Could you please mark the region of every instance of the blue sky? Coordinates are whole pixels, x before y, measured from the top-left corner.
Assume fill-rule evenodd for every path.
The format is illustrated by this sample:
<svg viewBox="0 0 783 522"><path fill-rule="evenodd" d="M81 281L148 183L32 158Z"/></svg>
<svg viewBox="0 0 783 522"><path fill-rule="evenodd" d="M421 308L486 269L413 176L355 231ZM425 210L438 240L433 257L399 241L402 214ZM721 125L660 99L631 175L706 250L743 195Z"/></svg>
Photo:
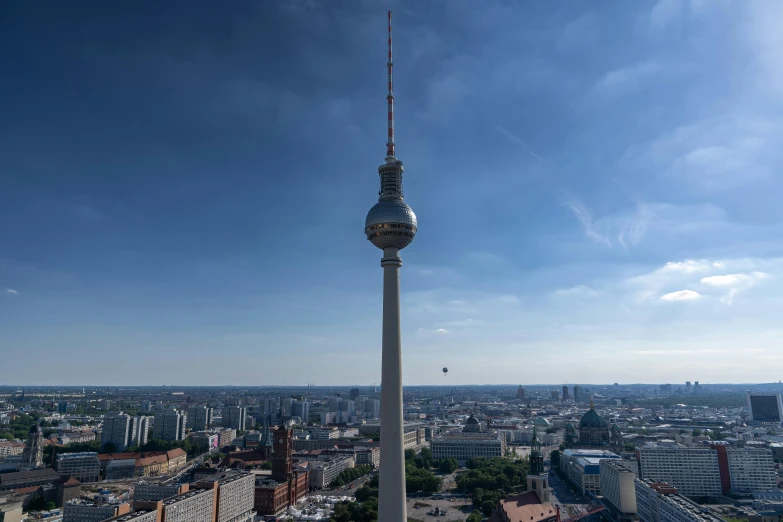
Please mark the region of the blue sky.
<svg viewBox="0 0 783 522"><path fill-rule="evenodd" d="M453 2L232 2L216 9L214 3L15 2L0 6L0 136L0 381L9 383L116 384L368 384L379 381L382 271L379 252L363 238L363 219L377 198L377 170L385 151L385 9L394 9L397 156L405 162L405 198L417 214L420 228L415 242L402 253L404 383L757 382L779 380L782 371L783 181L783 38L778 27L783 5L775 1Z"/></svg>

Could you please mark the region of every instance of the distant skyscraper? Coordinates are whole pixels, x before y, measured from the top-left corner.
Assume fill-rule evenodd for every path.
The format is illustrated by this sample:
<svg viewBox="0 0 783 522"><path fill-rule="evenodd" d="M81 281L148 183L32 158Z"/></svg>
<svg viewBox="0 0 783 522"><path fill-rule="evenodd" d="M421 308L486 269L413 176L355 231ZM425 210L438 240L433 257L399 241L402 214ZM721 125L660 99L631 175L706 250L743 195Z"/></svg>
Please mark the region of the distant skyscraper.
<svg viewBox="0 0 783 522"><path fill-rule="evenodd" d="M303 424L307 425L308 421L310 412L310 403L305 399L300 401L299 400L295 401L292 405L292 416L299 417L302 419Z"/></svg>
<svg viewBox="0 0 783 522"><path fill-rule="evenodd" d="M516 397L516 398L520 400L524 400L525 398L525 390L520 384L517 390Z"/></svg>
<svg viewBox="0 0 783 522"><path fill-rule="evenodd" d="M294 399L290 397L286 397L281 399L280 414L283 417L290 417L292 414L292 408L294 401Z"/></svg>
<svg viewBox="0 0 783 522"><path fill-rule="evenodd" d="M359 397L360 393L361 393L359 388L352 388L350 392L350 397L352 400L356 400Z"/></svg>
<svg viewBox="0 0 783 522"><path fill-rule="evenodd" d="M567 385L564 385L562 388L562 399L564 402L568 400L569 400L570 396L569 395L569 389Z"/></svg>
<svg viewBox="0 0 783 522"><path fill-rule="evenodd" d="M380 186L378 203L368 212L365 222L365 235L372 244L383 251L381 262L384 274L383 297L382 370L381 392L382 410L380 448L381 458L379 476L379 522L400 522L406 520L406 491L403 441L402 366L400 319L399 269L402 263L398 252L412 242L417 231L417 219L411 208L404 201L402 184L403 164L395 156L394 127L394 96L392 86L392 55L391 10L388 14L388 92L387 96L388 116L388 132L385 163L379 167Z"/></svg>
<svg viewBox="0 0 783 522"><path fill-rule="evenodd" d="M36 424L30 428L23 452L21 470L30 470L43 467L43 434L40 425Z"/></svg>
<svg viewBox="0 0 783 522"><path fill-rule="evenodd" d="M551 390L550 392L550 396L551 400L556 401L560 400L559 399L559 392L556 390Z"/></svg>
<svg viewBox="0 0 783 522"><path fill-rule="evenodd" d="M574 401L577 403L583 402L586 399L583 397L584 393L579 385L574 385L573 390L574 397Z"/></svg>
<svg viewBox="0 0 783 522"><path fill-rule="evenodd" d="M687 394L690 394L692 391L692 386L690 381L686 381L685 386L685 390Z"/></svg>
<svg viewBox="0 0 783 522"><path fill-rule="evenodd" d="M695 381L694 386L694 394L698 394L701 390L701 385L700 387L699 381Z"/></svg>

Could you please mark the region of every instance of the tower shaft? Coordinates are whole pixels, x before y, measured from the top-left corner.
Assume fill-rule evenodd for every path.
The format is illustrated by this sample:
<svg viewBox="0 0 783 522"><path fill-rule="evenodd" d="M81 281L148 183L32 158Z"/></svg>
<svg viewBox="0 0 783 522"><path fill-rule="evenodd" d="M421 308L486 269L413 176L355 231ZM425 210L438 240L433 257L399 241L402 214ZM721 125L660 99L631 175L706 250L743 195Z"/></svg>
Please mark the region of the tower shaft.
<svg viewBox="0 0 783 522"><path fill-rule="evenodd" d="M387 100L388 112L388 127L387 148L386 159L388 160L395 157L394 128L394 106L393 83L393 70L392 47L392 12L388 10L388 59L387 64L388 86Z"/></svg>
<svg viewBox="0 0 783 522"><path fill-rule="evenodd" d="M381 263L384 273L383 297L382 369L381 412L381 431L380 446L381 460L379 478L379 522L406 522L406 495L404 449L402 385L402 363L400 321L399 269L402 263L396 248L386 248Z"/></svg>

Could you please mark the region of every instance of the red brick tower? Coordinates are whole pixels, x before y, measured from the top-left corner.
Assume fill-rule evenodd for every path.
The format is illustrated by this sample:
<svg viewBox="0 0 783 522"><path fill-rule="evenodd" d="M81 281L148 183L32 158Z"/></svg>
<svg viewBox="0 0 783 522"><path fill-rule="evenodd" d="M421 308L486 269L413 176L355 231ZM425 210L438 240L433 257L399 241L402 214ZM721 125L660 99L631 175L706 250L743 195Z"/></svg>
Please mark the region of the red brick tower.
<svg viewBox="0 0 783 522"><path fill-rule="evenodd" d="M292 469L293 431L281 427L273 432L274 438L273 444L274 450L272 461L272 478L277 481L281 482L289 480L292 476Z"/></svg>

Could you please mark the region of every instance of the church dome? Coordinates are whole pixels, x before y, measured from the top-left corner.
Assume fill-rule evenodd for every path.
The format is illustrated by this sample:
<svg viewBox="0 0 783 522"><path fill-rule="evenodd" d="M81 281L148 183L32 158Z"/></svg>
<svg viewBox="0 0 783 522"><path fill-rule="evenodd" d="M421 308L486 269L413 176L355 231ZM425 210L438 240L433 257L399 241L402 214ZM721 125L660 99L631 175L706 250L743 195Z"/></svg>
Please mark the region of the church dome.
<svg viewBox="0 0 783 522"><path fill-rule="evenodd" d="M575 431L575 427L574 426L572 423L568 423L565 427L565 430L568 431Z"/></svg>
<svg viewBox="0 0 783 522"><path fill-rule="evenodd" d="M585 413L580 422L580 428L607 428L607 422L592 408Z"/></svg>
<svg viewBox="0 0 783 522"><path fill-rule="evenodd" d="M471 414L469 418L466 420L466 424L478 425L479 423L479 421Z"/></svg>

